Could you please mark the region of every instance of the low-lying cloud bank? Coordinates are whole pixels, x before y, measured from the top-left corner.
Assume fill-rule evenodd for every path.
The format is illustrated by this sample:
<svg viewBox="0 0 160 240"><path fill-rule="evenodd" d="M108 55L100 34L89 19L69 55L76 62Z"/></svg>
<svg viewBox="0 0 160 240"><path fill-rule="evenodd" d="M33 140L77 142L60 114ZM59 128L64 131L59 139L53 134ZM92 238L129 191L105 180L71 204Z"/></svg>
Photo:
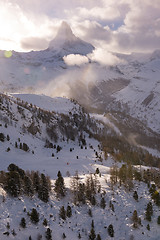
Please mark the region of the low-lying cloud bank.
<svg viewBox="0 0 160 240"><path fill-rule="evenodd" d="M92 53L89 55L88 56L91 60L99 63L103 65L110 65L108 66L115 65L120 63L124 63L123 60L120 59L116 56L109 52L105 49L98 48L94 50L93 53Z"/></svg>
<svg viewBox="0 0 160 240"><path fill-rule="evenodd" d="M85 56L78 54L71 54L63 57L64 62L69 66L75 66L73 65L80 66L89 63L89 60L93 62L96 62L102 65L112 66L117 64L124 63L124 61L113 54L105 49L97 48L92 53Z"/></svg>
<svg viewBox="0 0 160 240"><path fill-rule="evenodd" d="M88 58L85 56L83 56L79 54L69 54L71 55L64 56L63 59L66 64L70 66L78 65L77 66L83 65L89 62Z"/></svg>

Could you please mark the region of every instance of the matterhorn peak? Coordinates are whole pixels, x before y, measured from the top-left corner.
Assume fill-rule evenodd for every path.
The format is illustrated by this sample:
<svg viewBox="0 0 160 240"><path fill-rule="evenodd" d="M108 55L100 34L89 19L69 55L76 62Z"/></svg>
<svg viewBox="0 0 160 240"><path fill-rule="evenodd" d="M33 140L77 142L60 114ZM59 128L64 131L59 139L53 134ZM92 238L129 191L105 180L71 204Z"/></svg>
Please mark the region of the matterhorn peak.
<svg viewBox="0 0 160 240"><path fill-rule="evenodd" d="M60 28L59 29L55 38L51 41L49 45L49 49L53 49L59 47L63 47L63 45L67 43L76 41L77 39L75 35L73 33L70 27L67 22L63 21L61 24Z"/></svg>
<svg viewBox="0 0 160 240"><path fill-rule="evenodd" d="M49 50L53 50L56 51L61 52L61 55L65 54L72 54L70 53L76 54L80 54L84 55L89 53L93 51L94 47L90 44L82 40L74 35L70 27L67 22L63 21L59 29L55 38L50 42L49 46ZM63 49L63 54L62 52Z"/></svg>
<svg viewBox="0 0 160 240"><path fill-rule="evenodd" d="M69 40L71 38L75 37L70 27L67 22L63 21L61 24L61 25L56 36L56 38L62 38L63 37L68 39Z"/></svg>

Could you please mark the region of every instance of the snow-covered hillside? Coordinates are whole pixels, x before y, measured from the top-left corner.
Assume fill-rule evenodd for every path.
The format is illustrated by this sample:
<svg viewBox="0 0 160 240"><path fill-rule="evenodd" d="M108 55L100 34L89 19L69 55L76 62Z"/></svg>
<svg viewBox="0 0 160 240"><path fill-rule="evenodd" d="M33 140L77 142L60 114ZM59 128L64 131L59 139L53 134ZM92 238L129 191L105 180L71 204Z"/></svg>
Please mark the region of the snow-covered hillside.
<svg viewBox="0 0 160 240"><path fill-rule="evenodd" d="M137 240L150 239L154 240L159 239L160 233L160 229L157 223L157 219L159 215L159 209L152 199L146 181L138 181L131 171L128 178L124 184L120 174L117 182L115 175L111 175L112 170L116 164L117 170L121 168L123 169L122 164L115 161L111 154L105 155L100 142L93 137L95 133L99 135L103 134L106 130L101 122L97 122L85 112L80 105L75 102L65 98L51 98L43 95L21 94L7 95L1 94L0 102L0 153L1 171L7 171L9 164L14 163L19 167L26 171L38 171L43 174L48 175L51 179L51 189L49 201L46 203L39 199L36 193L31 197L22 194L17 197L10 196L1 184L0 193L0 239L22 239L26 240L31 239L46 239L46 232L48 228L52 231L52 239L63 239L65 235L67 239L80 239L88 240L91 233L91 226L94 220L94 229L96 236L100 235L101 239L133 239ZM87 184L88 179L92 176L98 189L95 194L95 201L86 199L85 203L75 203L71 182L77 171L79 176L76 181ZM66 196L62 198L57 198L54 188L58 171L61 171L64 180L66 191ZM63 205L66 210L68 205L72 208L72 216L65 219L60 218L60 210ZM153 214L151 223L146 220L146 207L150 200L153 205ZM34 207L39 213L39 222L36 224L31 221L30 214ZM141 223L134 223L139 225L135 228L133 225L133 213L136 209L139 218L141 218ZM112 223L114 230L114 238L109 235L108 228ZM105 123L109 123L110 127L116 132L118 131L114 125L108 119ZM23 217L27 223L25 228L19 225ZM133 198L134 191L137 191L138 197L138 201ZM98 121L105 120L105 118L99 117ZM104 198L105 204L101 205L102 198ZM47 225L43 224L45 217L47 221ZM150 230L146 229L149 223ZM111 133L112 129L107 131ZM98 116L92 115L97 118Z"/></svg>
<svg viewBox="0 0 160 240"><path fill-rule="evenodd" d="M15 99L19 98L21 100L25 102L27 102L40 108L49 111L53 111L59 113L69 114L69 112L72 112L75 107L75 103L70 101L69 99L60 97L51 98L51 97L44 95L26 94L18 94L15 93L10 95L15 97Z"/></svg>
<svg viewBox="0 0 160 240"><path fill-rule="evenodd" d="M1 170L7 169L8 163L14 162L25 169L31 169L43 171L47 167L48 174L53 177L56 176L59 166L64 165L64 175L71 166L67 165L72 159L72 175L76 170L80 170L80 165L77 169L77 156L74 152L74 147L79 152L81 161L81 173L86 167L84 164L87 158L87 163L91 158L92 162L96 157L92 148L86 147L86 143L89 147L94 144L96 148L99 143L95 140L89 138L89 136L100 131L104 126L100 123L96 123L94 119L91 119L89 115L83 111L82 107L74 101L64 98L52 98L42 95L41 96L29 94L25 95L26 94L5 95L1 94L1 104L0 108L1 112L0 117L1 124L0 131L4 136L4 141L2 141L0 146L1 152ZM27 153L19 146L25 142L29 148ZM58 151L57 146L61 146ZM65 154L66 159L63 158Z"/></svg>

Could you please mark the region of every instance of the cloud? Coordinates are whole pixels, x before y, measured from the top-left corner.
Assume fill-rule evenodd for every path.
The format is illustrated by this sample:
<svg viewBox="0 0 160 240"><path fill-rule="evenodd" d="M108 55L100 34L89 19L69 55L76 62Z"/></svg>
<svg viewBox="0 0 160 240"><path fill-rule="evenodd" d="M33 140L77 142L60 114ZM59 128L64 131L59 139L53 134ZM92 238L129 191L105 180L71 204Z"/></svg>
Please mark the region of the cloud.
<svg viewBox="0 0 160 240"><path fill-rule="evenodd" d="M120 17L120 13L117 8L113 7L114 6L110 6L104 7L94 6L93 8L89 9L88 9L84 7L78 7L76 11L79 16L80 17L84 19L105 20L111 20L116 19Z"/></svg>
<svg viewBox="0 0 160 240"><path fill-rule="evenodd" d="M98 48L100 49L95 49L92 54L88 55L88 56L91 60L99 63L103 65L110 65L108 66L115 65L120 63L124 63L123 60L120 59L116 56L109 52L105 49L102 49Z"/></svg>
<svg viewBox="0 0 160 240"><path fill-rule="evenodd" d="M88 58L85 56L84 56L77 54L69 54L71 55L64 56L63 59L66 64L70 66L76 65L81 66L79 65L83 65L89 62Z"/></svg>
<svg viewBox="0 0 160 240"><path fill-rule="evenodd" d="M36 85L36 93L42 93L48 95L52 97L61 96L61 97L65 96L66 97L75 98L75 96L80 97L83 101L84 96L84 92L85 94L94 84L99 78L101 73L101 68L97 70L94 65L90 64L86 64L81 66L81 68L70 68L66 71L62 73L58 76L53 77L53 79L50 79L48 82L44 81Z"/></svg>
<svg viewBox="0 0 160 240"><path fill-rule="evenodd" d="M107 26L103 27L103 26L95 21L91 21L87 20L86 21L79 23L75 26L75 29L77 29L76 33L83 37L85 39L94 42L92 41L99 40L104 40L108 42L112 41L111 40L111 32L109 27Z"/></svg>
<svg viewBox="0 0 160 240"><path fill-rule="evenodd" d="M50 19L47 15L43 14L36 13L35 16L33 13L26 9L21 8L21 4L15 3L19 1L7 1L1 0L0 3L0 27L1 31L0 42L0 49L4 49L7 48L5 47L19 51L25 50L22 47L21 42L23 42L25 38L43 38L50 39L54 37L57 31L57 20L55 19ZM11 41L6 41L6 47L5 45L4 39L8 39Z"/></svg>
<svg viewBox="0 0 160 240"><path fill-rule="evenodd" d="M29 37L25 38L21 40L21 44L22 48L26 50L26 51L35 50L47 49L49 44L49 43L46 39L42 38L34 37Z"/></svg>
<svg viewBox="0 0 160 240"><path fill-rule="evenodd" d="M114 37L116 44L116 48L121 50L122 51L126 50L131 51L152 51L157 48L160 48L160 38L159 33L160 29L160 25L158 24L160 19L160 7L159 0L155 0L151 1L147 0L145 2L145 4L143 0L132 0L126 1L128 0L122 0L122 1L127 3L128 2L130 9L126 15L124 19L124 25L119 28L118 31L114 32Z"/></svg>
<svg viewBox="0 0 160 240"><path fill-rule="evenodd" d="M5 47L17 50L29 50L30 47L36 50L42 47L43 48L44 43L42 39L49 41L53 39L62 20L66 20L71 26L73 31L76 35L98 47L106 47L112 51L128 52L137 51L152 51L160 47L160 7L159 0L107 0L99 0L98 2L95 0L81 0L77 1L69 0L47 0L34 0L30 1L26 0L0 0L0 27L1 31L0 42L0 49L5 48ZM34 39L37 39L38 48L37 49ZM9 39L10 41L5 41L2 39ZM26 40L28 39L28 46Z"/></svg>

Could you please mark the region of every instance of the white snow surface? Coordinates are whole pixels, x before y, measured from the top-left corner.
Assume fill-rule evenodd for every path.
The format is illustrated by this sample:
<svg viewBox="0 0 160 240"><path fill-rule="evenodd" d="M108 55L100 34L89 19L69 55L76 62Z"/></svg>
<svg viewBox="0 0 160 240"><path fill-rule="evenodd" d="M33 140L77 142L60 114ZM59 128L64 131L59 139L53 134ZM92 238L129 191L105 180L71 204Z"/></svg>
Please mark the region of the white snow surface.
<svg viewBox="0 0 160 240"><path fill-rule="evenodd" d="M71 112L76 109L75 104L68 99L66 98L58 97L52 98L48 96L44 95L30 94L10 93L9 95L22 100L25 102L31 103L36 106L40 108L48 111L67 114L70 112Z"/></svg>
<svg viewBox="0 0 160 240"><path fill-rule="evenodd" d="M4 122L1 120L0 132L10 136L10 141L0 142L0 170L7 170L8 164L13 163L26 170L38 170L51 177L52 185L52 190L49 202L45 203L41 201L35 196L32 198L21 196L18 198L13 198L7 195L4 190L0 187L0 240L12 239L21 240L21 239L28 240L29 236L32 236L32 239L37 239L38 234L42 234L42 239L45 239L46 228L42 223L45 217L48 221L48 225L52 231L52 235L53 239L58 240L62 239L62 234L65 233L67 239L74 240L78 239L78 233L81 233L82 239L87 240L90 232L92 219L94 220L95 230L96 234L100 233L102 240L111 239L108 234L107 230L108 224L113 224L115 235L112 239L119 240L130 240L133 235L135 240L159 240L160 233L160 229L156 222L159 215L159 209L154 204L154 214L150 223L150 232L146 228L148 223L145 219L145 209L149 201L152 201L148 191L147 184L135 181L135 186L133 190L129 192L122 186L121 187L115 186L113 191L110 184L110 169L115 163L113 158L109 154L106 161L103 152L98 148L99 142L94 139L90 138L86 135L86 148L81 149L77 141L59 141L58 143L63 149L57 153L55 149L50 149L44 148L44 142L42 138L32 135L28 133L24 133L20 127L24 120L17 114L17 126L9 124L6 129ZM64 177L65 185L69 190L71 178L67 175L73 176L77 170L81 180L83 182L88 174L95 173L96 168L99 168L101 175L96 177L100 181L102 188L102 192L105 191L106 208L102 209L99 205L101 198L99 193L96 198L98 204L92 207L89 202L85 205L81 205L77 206L72 203L72 198L70 193L62 200L56 198L54 190L54 184L59 169ZM54 111L54 98L53 101L45 96L18 95L18 96L25 101L33 100L33 104L39 103L40 108L45 102L47 107L52 111L52 103ZM59 218L59 210L63 204L66 210L68 203L72 208L72 217L64 221ZM31 212L32 208L36 208L40 215L40 219L39 223L35 225L31 223L30 219L26 212ZM141 216L142 225L137 229L133 228L131 219L134 209L136 209L140 218ZM22 142L27 143L31 149L28 153L14 147L15 143L19 137ZM27 226L23 230L19 224L22 217L25 217ZM137 190L139 197L138 202L133 199L133 191ZM110 199L113 202L115 211L113 212L109 206ZM12 111L16 113L17 107L13 102L11 105ZM103 162L97 160L95 152L102 156ZM26 109L25 114L25 121L29 120L29 113ZM92 218L87 214L90 207L93 215ZM59 103L58 107L63 101L60 97L55 100ZM69 110L72 104L64 99L68 105ZM13 237L12 232L13 228L17 235ZM2 234L7 231L11 234L8 236ZM8 222L10 225L10 229L5 229ZM10 151L6 152L7 147L10 147ZM34 154L31 153L34 149ZM54 157L51 156L54 152Z"/></svg>

